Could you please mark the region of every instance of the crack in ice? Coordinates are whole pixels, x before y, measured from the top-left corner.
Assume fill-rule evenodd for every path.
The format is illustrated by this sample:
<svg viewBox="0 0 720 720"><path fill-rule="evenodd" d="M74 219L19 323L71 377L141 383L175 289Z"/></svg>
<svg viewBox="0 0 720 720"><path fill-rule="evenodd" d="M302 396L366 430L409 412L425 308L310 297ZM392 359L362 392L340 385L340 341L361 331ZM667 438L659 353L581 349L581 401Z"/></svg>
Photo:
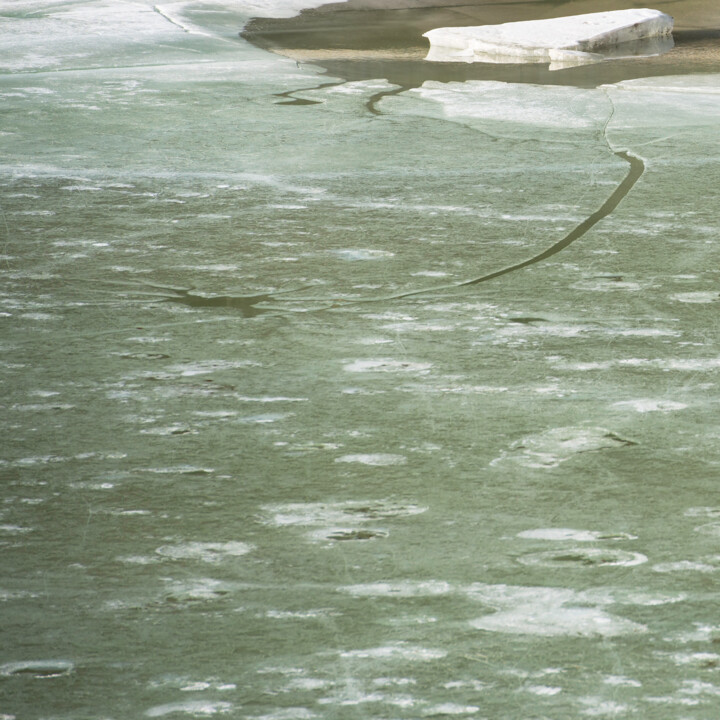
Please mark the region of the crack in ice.
<svg viewBox="0 0 720 720"><path fill-rule="evenodd" d="M542 261L558 253L583 236L602 219L611 214L628 194L645 171L645 164L641 157L626 149L614 149L606 132L615 112L615 106L604 87L603 90L611 105L610 113L603 127L602 137L611 152L629 164L629 168L625 177L613 192L599 208L571 230L568 234L542 252L525 260L481 276L457 283L402 293L383 299L387 300L400 299L430 292L476 285L524 268Z"/></svg>

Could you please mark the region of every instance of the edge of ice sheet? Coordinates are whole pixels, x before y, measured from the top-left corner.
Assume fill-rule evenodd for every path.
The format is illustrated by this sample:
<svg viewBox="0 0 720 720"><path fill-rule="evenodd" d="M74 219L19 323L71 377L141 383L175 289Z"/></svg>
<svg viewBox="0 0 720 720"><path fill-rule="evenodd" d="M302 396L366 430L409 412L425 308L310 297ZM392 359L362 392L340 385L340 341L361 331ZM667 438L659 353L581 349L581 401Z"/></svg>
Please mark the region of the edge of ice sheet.
<svg viewBox="0 0 720 720"><path fill-rule="evenodd" d="M606 90L618 90L640 92L720 95L720 73L709 73L705 74L690 74L644 77L625 80L615 83L600 85L599 89Z"/></svg>
<svg viewBox="0 0 720 720"><path fill-rule="evenodd" d="M603 60L602 52L620 45L655 38L670 38L674 18L657 10L645 8L595 13L541 20L515 22L496 25L439 28L428 31L424 35L430 42L430 50L426 59L431 61L504 62L551 62L570 65Z"/></svg>
<svg viewBox="0 0 720 720"><path fill-rule="evenodd" d="M286 18L292 17L307 9L315 8L336 0L240 0L236 2L214 2L191 0L171 0L153 6L162 10L166 8L172 11L182 10L188 7L228 7L237 12L241 12L251 17ZM342 2L346 0L337 0Z"/></svg>

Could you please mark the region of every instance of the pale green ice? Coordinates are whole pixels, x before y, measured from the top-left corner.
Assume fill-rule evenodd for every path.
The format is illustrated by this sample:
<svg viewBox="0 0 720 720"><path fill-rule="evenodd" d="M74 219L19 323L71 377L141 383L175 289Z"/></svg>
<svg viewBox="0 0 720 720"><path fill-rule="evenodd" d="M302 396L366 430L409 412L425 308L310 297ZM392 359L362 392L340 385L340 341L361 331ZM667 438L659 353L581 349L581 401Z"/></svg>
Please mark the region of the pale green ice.
<svg viewBox="0 0 720 720"><path fill-rule="evenodd" d="M720 204L720 74L664 76L586 88L472 80L401 89L381 78L350 82L247 44L237 34L253 15L291 15L302 3L21 2L0 2L1 335L0 718L67 720L224 716L251 720L467 718L497 720L597 718L715 719L720 695L720 496L718 208Z"/></svg>

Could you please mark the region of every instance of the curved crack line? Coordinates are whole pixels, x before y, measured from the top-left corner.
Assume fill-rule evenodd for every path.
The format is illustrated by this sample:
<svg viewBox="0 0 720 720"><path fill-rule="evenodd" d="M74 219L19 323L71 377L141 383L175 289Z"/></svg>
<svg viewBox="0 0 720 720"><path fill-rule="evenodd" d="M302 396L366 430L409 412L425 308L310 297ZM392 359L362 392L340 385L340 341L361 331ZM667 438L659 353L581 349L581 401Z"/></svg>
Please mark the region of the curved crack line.
<svg viewBox="0 0 720 720"><path fill-rule="evenodd" d="M643 174L645 169L644 160L628 151L613 151L614 154L629 163L630 167L627 174L623 180L598 210L594 212L561 239L542 252L528 259L472 279L449 285L419 290L411 291L390 296L384 299L399 299L427 292L470 286L482 283L540 262L560 252L585 234L602 219L612 213L629 192Z"/></svg>

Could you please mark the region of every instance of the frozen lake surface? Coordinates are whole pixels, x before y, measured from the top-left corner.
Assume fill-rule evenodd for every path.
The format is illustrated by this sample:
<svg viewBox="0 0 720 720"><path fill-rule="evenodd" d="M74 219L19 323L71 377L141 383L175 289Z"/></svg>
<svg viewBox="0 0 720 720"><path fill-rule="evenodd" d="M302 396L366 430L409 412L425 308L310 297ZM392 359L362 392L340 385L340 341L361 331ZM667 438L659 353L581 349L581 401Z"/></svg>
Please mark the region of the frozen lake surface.
<svg viewBox="0 0 720 720"><path fill-rule="evenodd" d="M303 2L13 1L0 2L1 196L0 380L2 384L0 544L3 639L0 654L0 719L65 720L224 716L252 720L471 718L716 718L720 690L720 496L718 220L720 177L718 10L697 0L661 4L676 20L676 47L661 57L563 70L434 66L403 45L345 47L348 36L370 38L385 21L424 32L428 21L399 6L378 15L357 1L295 17ZM593 11L591 2L487 4L491 23ZM300 23L313 25L314 39L281 47L276 39ZM237 34L252 20L255 44ZM332 35L345 11L345 36ZM466 18L477 25L482 2Z"/></svg>

